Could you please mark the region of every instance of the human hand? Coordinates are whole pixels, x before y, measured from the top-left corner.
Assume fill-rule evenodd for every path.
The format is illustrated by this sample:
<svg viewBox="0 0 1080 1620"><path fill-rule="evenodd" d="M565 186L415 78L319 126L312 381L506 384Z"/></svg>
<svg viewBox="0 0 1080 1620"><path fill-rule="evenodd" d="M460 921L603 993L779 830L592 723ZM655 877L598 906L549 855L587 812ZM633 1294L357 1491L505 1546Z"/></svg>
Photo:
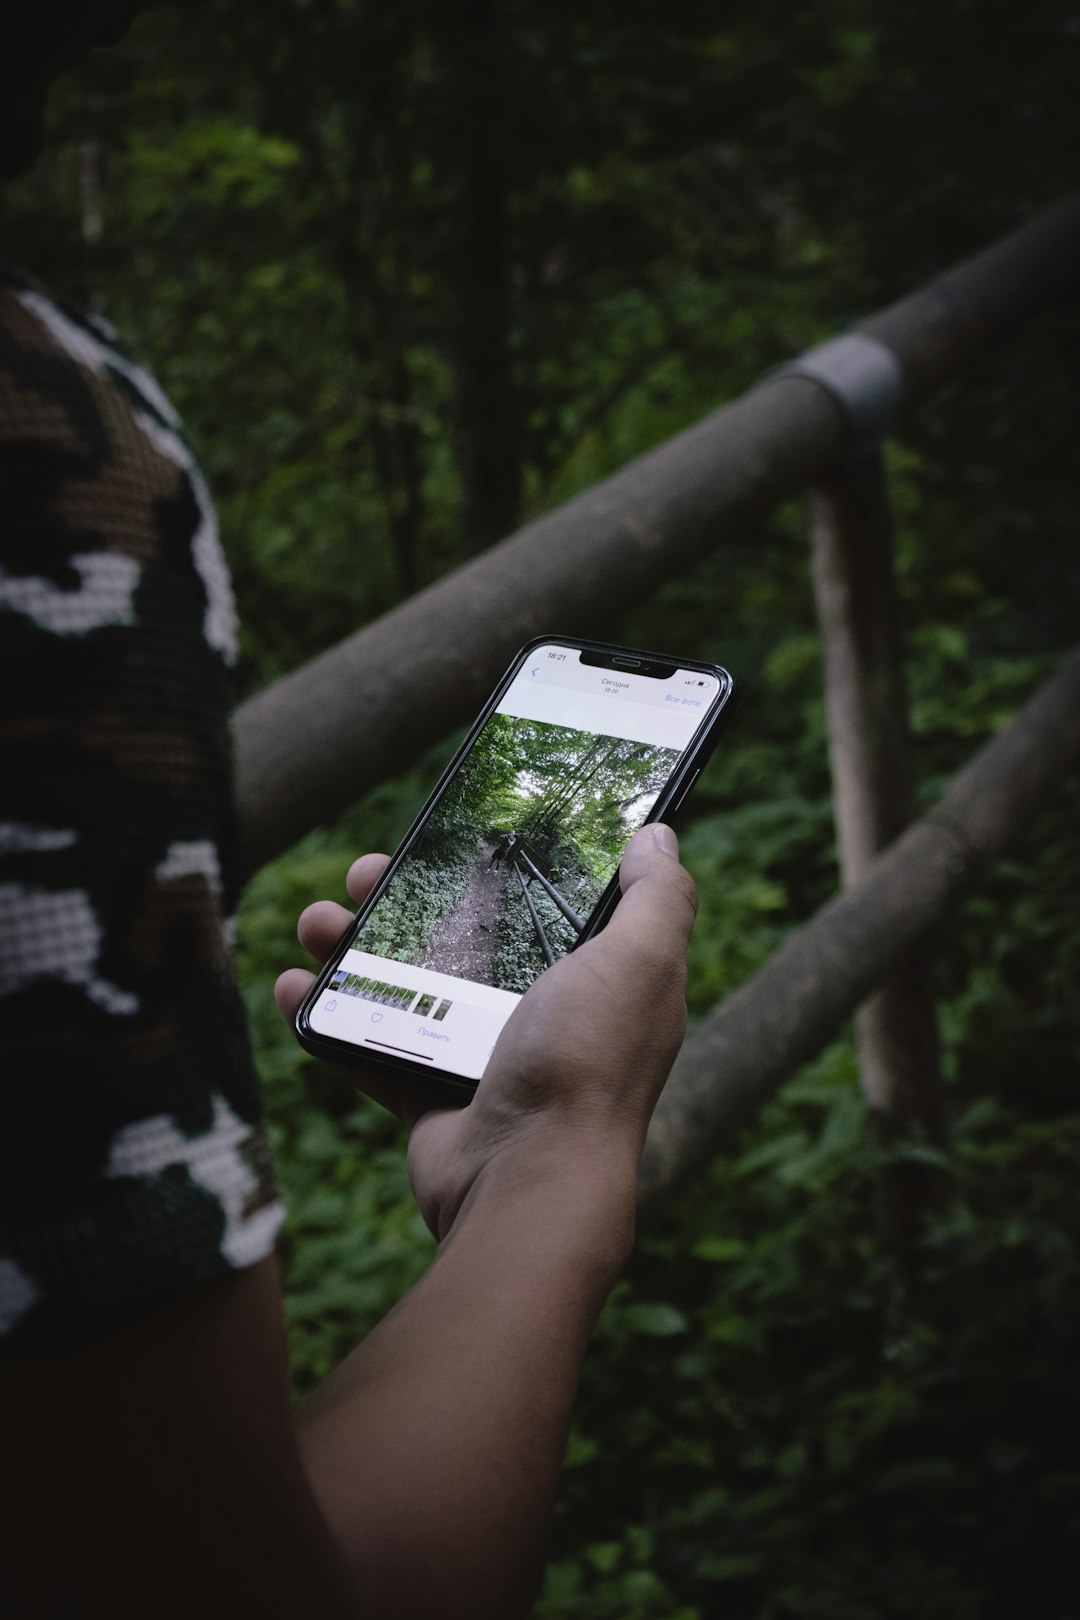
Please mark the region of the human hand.
<svg viewBox="0 0 1080 1620"><path fill-rule="evenodd" d="M503 1029L472 1103L465 1109L449 1109L433 1101L421 1084L369 1070L358 1080L361 1089L412 1125L408 1164L419 1205L433 1234L443 1239L480 1176L553 1174L558 1178L606 1179L631 1202L637 1163L652 1112L685 1032L685 953L697 906L693 882L678 861L675 835L662 825L641 828L627 846L620 871L622 899L604 932L549 968L529 990ZM345 909L325 900L307 908L297 924L301 943L320 960L327 958L351 917ZM386 856L368 855L355 862L346 880L350 895L360 905L386 865ZM277 1004L291 1023L313 975L292 968L277 981Z"/></svg>

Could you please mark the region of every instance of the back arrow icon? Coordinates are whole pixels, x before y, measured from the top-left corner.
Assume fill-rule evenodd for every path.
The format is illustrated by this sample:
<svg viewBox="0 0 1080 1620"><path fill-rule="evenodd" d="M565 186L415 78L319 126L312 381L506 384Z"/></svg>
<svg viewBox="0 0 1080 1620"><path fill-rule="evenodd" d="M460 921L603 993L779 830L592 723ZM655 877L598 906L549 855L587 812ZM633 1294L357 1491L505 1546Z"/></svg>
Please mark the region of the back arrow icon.
<svg viewBox="0 0 1080 1620"><path fill-rule="evenodd" d="M531 669L531 675L535 678L538 673L538 667Z"/></svg>

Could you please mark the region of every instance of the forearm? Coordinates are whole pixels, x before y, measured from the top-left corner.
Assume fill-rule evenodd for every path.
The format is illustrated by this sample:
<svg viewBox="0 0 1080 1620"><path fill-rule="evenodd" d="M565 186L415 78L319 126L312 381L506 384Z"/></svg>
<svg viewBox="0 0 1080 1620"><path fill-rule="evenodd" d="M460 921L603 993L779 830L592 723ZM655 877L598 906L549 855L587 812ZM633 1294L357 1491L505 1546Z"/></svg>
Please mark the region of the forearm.
<svg viewBox="0 0 1080 1620"><path fill-rule="evenodd" d="M634 1154L575 1146L573 1154L520 1152L493 1161L478 1178L428 1273L324 1385L300 1415L301 1446L318 1498L352 1570L366 1611L387 1618L524 1615L535 1595L582 1356L597 1314L630 1249L633 1227Z"/></svg>

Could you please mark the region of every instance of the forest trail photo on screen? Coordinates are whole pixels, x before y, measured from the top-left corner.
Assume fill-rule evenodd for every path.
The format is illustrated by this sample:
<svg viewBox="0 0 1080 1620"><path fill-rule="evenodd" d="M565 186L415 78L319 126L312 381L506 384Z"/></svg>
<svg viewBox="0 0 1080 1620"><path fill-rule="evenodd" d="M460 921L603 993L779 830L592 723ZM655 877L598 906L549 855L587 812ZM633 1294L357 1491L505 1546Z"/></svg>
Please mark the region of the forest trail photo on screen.
<svg viewBox="0 0 1080 1620"><path fill-rule="evenodd" d="M523 993L550 961L569 951L618 867L627 838L644 822L678 757L678 750L590 733L549 723L495 715L490 719L423 832L354 942L358 949L497 988Z"/></svg>

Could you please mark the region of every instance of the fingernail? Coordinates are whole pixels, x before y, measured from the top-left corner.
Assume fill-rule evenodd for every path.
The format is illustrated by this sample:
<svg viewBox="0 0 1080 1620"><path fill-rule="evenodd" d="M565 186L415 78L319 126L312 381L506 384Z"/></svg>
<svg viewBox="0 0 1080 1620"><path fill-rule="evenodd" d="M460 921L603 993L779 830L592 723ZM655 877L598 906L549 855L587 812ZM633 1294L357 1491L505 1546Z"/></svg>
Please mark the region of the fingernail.
<svg viewBox="0 0 1080 1620"><path fill-rule="evenodd" d="M657 848L665 854L677 859L679 854L678 840L674 831L668 826L662 823L652 824L653 839Z"/></svg>

